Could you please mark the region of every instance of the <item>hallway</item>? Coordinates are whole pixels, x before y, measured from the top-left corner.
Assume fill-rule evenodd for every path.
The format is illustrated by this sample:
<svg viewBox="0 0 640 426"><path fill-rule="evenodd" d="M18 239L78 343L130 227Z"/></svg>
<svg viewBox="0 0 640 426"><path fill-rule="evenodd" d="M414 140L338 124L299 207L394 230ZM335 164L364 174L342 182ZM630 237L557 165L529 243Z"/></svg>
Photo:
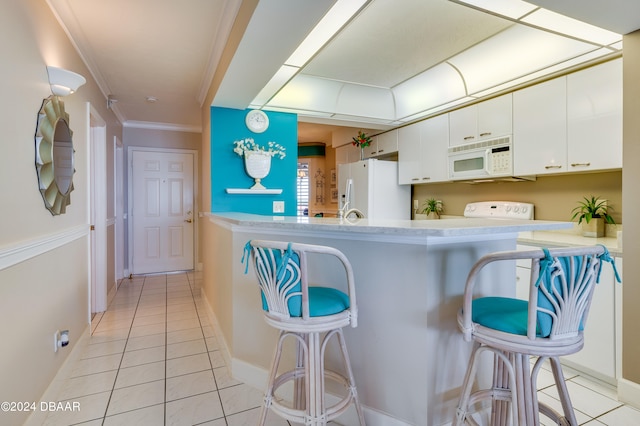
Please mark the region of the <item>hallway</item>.
<svg viewBox="0 0 640 426"><path fill-rule="evenodd" d="M50 412L45 425L196 425L227 426L254 425L257 421L263 393L232 379L229 374L200 296L198 273L185 273L135 277L131 280L125 279L106 312L95 317L92 323L93 333L90 339L85 339L79 359L72 365L67 378L56 377L64 382L56 400L80 402L80 412ZM289 424L274 417L268 425L277 426Z"/></svg>

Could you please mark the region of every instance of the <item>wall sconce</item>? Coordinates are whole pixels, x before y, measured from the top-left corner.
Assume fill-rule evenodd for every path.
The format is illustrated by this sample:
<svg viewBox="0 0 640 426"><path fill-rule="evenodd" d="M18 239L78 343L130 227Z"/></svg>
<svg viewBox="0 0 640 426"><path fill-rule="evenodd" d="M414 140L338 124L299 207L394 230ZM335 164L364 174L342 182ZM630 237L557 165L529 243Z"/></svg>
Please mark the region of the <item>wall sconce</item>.
<svg viewBox="0 0 640 426"><path fill-rule="evenodd" d="M52 93L57 96L66 96L72 94L81 86L86 83L86 79L80 74L60 68L49 66L47 66L48 77Z"/></svg>

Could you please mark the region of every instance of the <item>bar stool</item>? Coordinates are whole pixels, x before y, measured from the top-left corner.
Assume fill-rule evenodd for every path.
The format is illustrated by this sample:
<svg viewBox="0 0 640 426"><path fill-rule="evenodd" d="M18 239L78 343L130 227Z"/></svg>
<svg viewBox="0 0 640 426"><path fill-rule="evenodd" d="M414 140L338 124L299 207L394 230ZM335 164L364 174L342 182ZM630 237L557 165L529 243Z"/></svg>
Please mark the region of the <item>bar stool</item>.
<svg viewBox="0 0 640 426"><path fill-rule="evenodd" d="M611 262L617 279L620 282L613 260L604 246L586 247L499 252L482 257L473 267L467 279L462 310L458 313L458 324L466 341L473 341L473 348L453 425L478 424L478 412L488 407L473 408L482 401L491 400L491 425L507 425L511 417L513 426L539 425L539 413L543 413L559 425L578 426L562 370L559 357L577 352L582 349L584 343L583 332L595 286L599 278L603 261ZM532 259L529 301L500 297L483 297L472 299L479 271L490 263L517 259ZM538 402L536 381L539 370L546 359L550 362L563 410L562 414L545 404ZM479 356L486 351L494 354L492 388L472 391L478 366ZM531 369L530 356L538 357Z"/></svg>
<svg viewBox="0 0 640 426"><path fill-rule="evenodd" d="M361 425L365 425L364 416L359 402L342 329L346 326L357 327L357 310L354 280L352 268L346 256L338 250L330 247L284 242L251 240L245 247L244 261L248 262L250 252L261 293L264 318L268 324L281 330L273 359L259 424L264 426L269 409L287 420L313 426L324 425L344 413L353 403ZM343 265L347 283L347 293L328 287L311 286L307 277L308 253L333 256ZM345 374L325 369L324 356L329 340L336 336L344 364ZM295 340L297 348L296 366L291 370L278 374L283 344L288 336ZM327 406L325 399L325 380L331 380L345 386L346 395L333 405ZM289 382L293 382L294 399L292 408L286 405L275 396L277 389Z"/></svg>

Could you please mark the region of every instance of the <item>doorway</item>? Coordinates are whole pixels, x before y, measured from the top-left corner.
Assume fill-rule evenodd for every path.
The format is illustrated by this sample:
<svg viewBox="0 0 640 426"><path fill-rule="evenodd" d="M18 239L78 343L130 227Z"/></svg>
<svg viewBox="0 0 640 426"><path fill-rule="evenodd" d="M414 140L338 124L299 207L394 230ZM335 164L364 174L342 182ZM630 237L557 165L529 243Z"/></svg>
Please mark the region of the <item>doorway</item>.
<svg viewBox="0 0 640 426"><path fill-rule="evenodd" d="M89 215L90 225L90 287L89 292L90 318L95 313L107 311L107 284L109 257L107 251L107 175L106 156L107 152L106 145L106 123L93 107L88 102L87 106L89 121L90 193L90 211Z"/></svg>
<svg viewBox="0 0 640 426"><path fill-rule="evenodd" d="M197 224L195 196L196 156L195 151L174 149L170 150L130 147L128 156L130 177L129 216L130 229L129 236L129 262L131 274L141 274L193 270L195 249L194 238Z"/></svg>

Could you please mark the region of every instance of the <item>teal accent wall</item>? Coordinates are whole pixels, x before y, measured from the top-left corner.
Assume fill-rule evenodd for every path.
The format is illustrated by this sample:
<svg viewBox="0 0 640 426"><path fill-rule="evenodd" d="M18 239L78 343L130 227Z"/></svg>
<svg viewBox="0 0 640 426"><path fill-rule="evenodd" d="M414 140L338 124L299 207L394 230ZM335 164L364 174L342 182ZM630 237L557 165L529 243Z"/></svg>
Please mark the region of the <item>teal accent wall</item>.
<svg viewBox="0 0 640 426"><path fill-rule="evenodd" d="M269 118L269 128L261 134L252 133L245 125L246 110L211 107L211 212L240 212L267 215L278 215L295 216L297 212L296 183L298 154L297 139L297 114L265 111ZM255 181L247 175L244 168L244 158L234 153L234 141L252 137L256 143L265 147L270 140L286 147L286 158L273 157L270 174L260 182L268 189L283 189L282 193L278 195L250 194L226 194L226 188L238 188L249 189ZM273 201L285 201L285 213L273 213Z"/></svg>

